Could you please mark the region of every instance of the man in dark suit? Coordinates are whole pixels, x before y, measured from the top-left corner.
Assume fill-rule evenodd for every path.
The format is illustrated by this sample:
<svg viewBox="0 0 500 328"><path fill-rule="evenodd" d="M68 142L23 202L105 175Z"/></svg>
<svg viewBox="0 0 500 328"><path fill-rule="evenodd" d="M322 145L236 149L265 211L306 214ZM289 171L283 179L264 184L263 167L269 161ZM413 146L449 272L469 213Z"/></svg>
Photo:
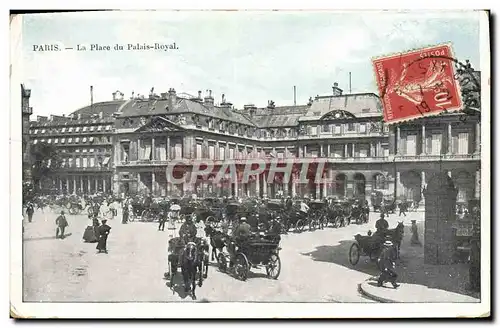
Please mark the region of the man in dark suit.
<svg viewBox="0 0 500 328"><path fill-rule="evenodd" d="M382 287L385 282L390 282L394 288L398 288L399 284L395 283L398 276L395 270L395 263L396 253L394 249L392 241L386 241L383 246L383 249L378 259L379 269L382 271L378 279L378 286Z"/></svg>

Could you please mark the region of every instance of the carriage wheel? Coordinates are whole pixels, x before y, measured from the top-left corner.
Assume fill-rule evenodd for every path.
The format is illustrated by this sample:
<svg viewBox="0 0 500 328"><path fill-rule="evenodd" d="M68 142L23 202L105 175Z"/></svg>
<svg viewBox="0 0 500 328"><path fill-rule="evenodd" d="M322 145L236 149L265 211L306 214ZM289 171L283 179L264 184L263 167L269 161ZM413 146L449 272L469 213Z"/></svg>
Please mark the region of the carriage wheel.
<svg viewBox="0 0 500 328"><path fill-rule="evenodd" d="M219 253L217 257L218 267L221 272L225 273L227 270L227 261L225 255L221 253Z"/></svg>
<svg viewBox="0 0 500 328"><path fill-rule="evenodd" d="M281 269L281 262L280 258L278 254L272 254L269 259L268 263L266 266L266 272L268 277L275 280L279 277Z"/></svg>
<svg viewBox="0 0 500 328"><path fill-rule="evenodd" d="M141 221L145 221L146 219L147 214L148 210L143 210L140 215L141 219Z"/></svg>
<svg viewBox="0 0 500 328"><path fill-rule="evenodd" d="M285 233L289 231L291 229L291 225L292 225L290 221L286 220L286 221L283 226L283 230L284 228Z"/></svg>
<svg viewBox="0 0 500 328"><path fill-rule="evenodd" d="M302 232L305 226L305 221L301 219L298 221L297 222L295 226L295 232L299 233Z"/></svg>
<svg viewBox="0 0 500 328"><path fill-rule="evenodd" d="M72 204L71 203L66 203L65 207L69 210L70 208L71 210Z"/></svg>
<svg viewBox="0 0 500 328"><path fill-rule="evenodd" d="M75 207L70 207L68 211L69 213L69 214L73 215L77 214L77 211Z"/></svg>
<svg viewBox="0 0 500 328"><path fill-rule="evenodd" d="M358 244L357 243L353 243L350 248L349 253L349 263L350 261L351 265L355 265L359 262L360 254L360 248Z"/></svg>
<svg viewBox="0 0 500 328"><path fill-rule="evenodd" d="M205 220L205 224L208 225L209 225L215 228L215 226L216 220L214 216L208 216Z"/></svg>
<svg viewBox="0 0 500 328"><path fill-rule="evenodd" d="M317 227L316 223L317 223L316 219L314 218L315 219L310 219L309 222L309 230L311 231L316 229Z"/></svg>
<svg viewBox="0 0 500 328"><path fill-rule="evenodd" d="M247 279L250 268L250 266L247 259L245 255L241 253L240 253L236 255L235 266L235 271L236 275L240 280L244 281Z"/></svg>
<svg viewBox="0 0 500 328"><path fill-rule="evenodd" d="M325 228L328 227L329 221L327 217L323 217L320 222L320 225L323 230Z"/></svg>

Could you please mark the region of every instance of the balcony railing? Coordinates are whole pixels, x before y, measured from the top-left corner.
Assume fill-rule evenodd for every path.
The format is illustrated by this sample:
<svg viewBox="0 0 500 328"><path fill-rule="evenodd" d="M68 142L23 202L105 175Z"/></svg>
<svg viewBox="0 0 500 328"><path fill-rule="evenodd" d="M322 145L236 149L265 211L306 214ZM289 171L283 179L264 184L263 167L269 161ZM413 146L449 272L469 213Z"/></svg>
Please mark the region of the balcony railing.
<svg viewBox="0 0 500 328"><path fill-rule="evenodd" d="M56 169L58 170L56 171L75 172L98 172L107 171L111 171L114 169L111 167L61 167Z"/></svg>
<svg viewBox="0 0 500 328"><path fill-rule="evenodd" d="M442 161L440 160L449 161L474 160L479 160L482 156L478 153L474 153L472 154L452 154L430 155L425 154L415 155L396 155L395 158L396 161Z"/></svg>

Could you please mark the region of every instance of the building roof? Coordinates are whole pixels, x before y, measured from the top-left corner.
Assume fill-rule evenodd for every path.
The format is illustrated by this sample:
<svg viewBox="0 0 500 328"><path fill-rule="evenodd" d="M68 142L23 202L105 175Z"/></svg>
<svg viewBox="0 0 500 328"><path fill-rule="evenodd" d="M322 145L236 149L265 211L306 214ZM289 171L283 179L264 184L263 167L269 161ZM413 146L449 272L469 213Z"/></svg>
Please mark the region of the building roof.
<svg viewBox="0 0 500 328"><path fill-rule="evenodd" d="M253 122L248 119L244 114L230 108L214 106L209 106L200 102L188 99L177 97L173 110L168 110L168 99L135 99L125 104L121 110L122 114L121 117L132 116L165 115L176 113L190 113L209 116L234 122L254 126Z"/></svg>
<svg viewBox="0 0 500 328"><path fill-rule="evenodd" d="M332 111L337 110L343 110L351 113L356 117L369 117L380 116L382 113L382 105L378 96L373 93L361 93L357 94L350 94L335 96L320 96L315 99L305 115L299 120L302 121L317 120Z"/></svg>
<svg viewBox="0 0 500 328"><path fill-rule="evenodd" d="M91 106L90 105L79 109L71 113L76 116L76 115L81 114L82 118L84 116L90 117L91 115L103 113L103 117L112 117L113 113L119 111L120 107L126 103L126 100L117 100L113 101L102 102L96 103Z"/></svg>
<svg viewBox="0 0 500 328"><path fill-rule="evenodd" d="M261 128L274 127L297 126L300 117L306 114L308 107L307 105L300 105L296 106L281 106L273 108L255 108L252 115L248 109L246 109L241 111L245 116L249 117L253 121L256 126Z"/></svg>

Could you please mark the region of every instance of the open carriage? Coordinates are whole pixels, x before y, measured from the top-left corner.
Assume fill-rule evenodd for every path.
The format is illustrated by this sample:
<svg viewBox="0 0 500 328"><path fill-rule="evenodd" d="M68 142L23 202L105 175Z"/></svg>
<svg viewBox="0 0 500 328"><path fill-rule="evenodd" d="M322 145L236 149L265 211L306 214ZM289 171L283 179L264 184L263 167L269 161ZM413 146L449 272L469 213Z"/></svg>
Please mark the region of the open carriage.
<svg viewBox="0 0 500 328"><path fill-rule="evenodd" d="M265 267L267 276L272 279L276 279L279 277L281 270L281 262L279 252L282 249L279 247L280 239L280 235L271 235L267 236L261 233L261 234L255 236L239 247L235 254L233 264L231 265L230 254L220 252L217 259L219 266L219 270L223 272L230 270L235 274L238 279L245 281L248 277L251 268L258 268Z"/></svg>

